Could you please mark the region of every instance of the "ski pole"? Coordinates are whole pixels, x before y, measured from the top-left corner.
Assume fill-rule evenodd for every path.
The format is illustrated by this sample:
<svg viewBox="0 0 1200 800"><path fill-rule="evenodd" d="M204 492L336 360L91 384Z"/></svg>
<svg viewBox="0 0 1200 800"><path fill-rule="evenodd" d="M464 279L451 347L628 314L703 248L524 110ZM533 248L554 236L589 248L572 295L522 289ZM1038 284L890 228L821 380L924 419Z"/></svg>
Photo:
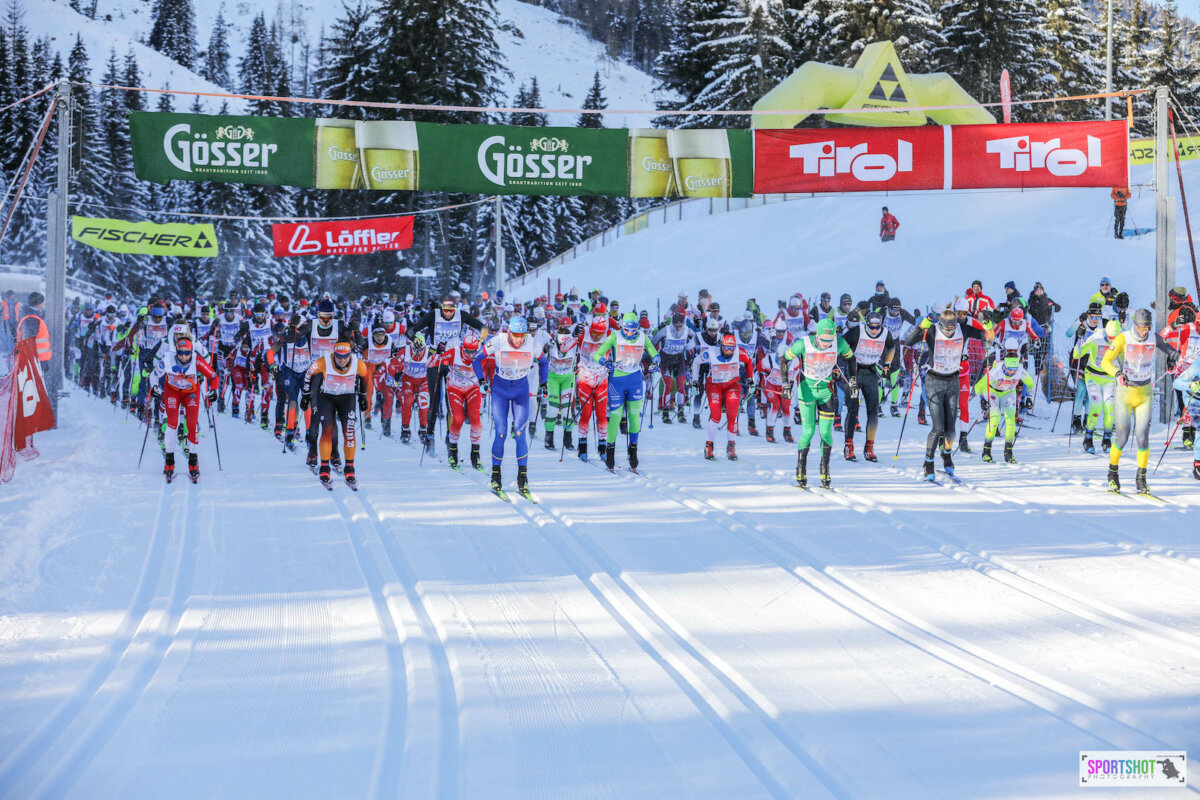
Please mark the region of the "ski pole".
<svg viewBox="0 0 1200 800"><path fill-rule="evenodd" d="M219 443L217 431L215 424L215 416L213 412L211 404L206 404L210 424L214 437L214 443L218 464L219 471L223 470L221 462L219 447Z"/></svg>
<svg viewBox="0 0 1200 800"><path fill-rule="evenodd" d="M142 462L150 428L151 410L149 403L147 403L146 424L146 430L141 451L139 455L138 466L139 471Z"/></svg>
<svg viewBox="0 0 1200 800"><path fill-rule="evenodd" d="M1155 467L1153 474L1155 474L1171 444L1175 435L1183 421L1185 414L1181 414L1170 436L1167 441L1163 451Z"/></svg>
<svg viewBox="0 0 1200 800"><path fill-rule="evenodd" d="M902 423L902 427L898 438L896 452L894 456L894 460L898 460L903 435L911 406L911 400L917 377L917 372L915 367L911 377L910 387L906 404L905 414Z"/></svg>

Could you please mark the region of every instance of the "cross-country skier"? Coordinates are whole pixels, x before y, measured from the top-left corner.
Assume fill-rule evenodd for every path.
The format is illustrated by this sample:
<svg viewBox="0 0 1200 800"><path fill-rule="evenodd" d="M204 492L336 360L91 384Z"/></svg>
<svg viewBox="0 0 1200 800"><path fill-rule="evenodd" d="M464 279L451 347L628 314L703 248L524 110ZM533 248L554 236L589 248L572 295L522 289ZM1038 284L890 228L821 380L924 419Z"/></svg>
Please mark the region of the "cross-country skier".
<svg viewBox="0 0 1200 800"><path fill-rule="evenodd" d="M1200 417L1200 359L1196 359L1189 365L1188 369L1175 378L1172 388L1182 393L1186 404L1185 409L1193 422ZM1196 440L1193 444L1193 477L1200 481L1200 440Z"/></svg>
<svg viewBox="0 0 1200 800"><path fill-rule="evenodd" d="M852 327L843 337L854 354L856 365L856 375L857 391L849 392L847 398L848 413L845 429L844 458L849 461L856 460L853 443L860 408L859 393L865 399L867 418L865 430L864 459L873 462L878 461L873 447L878 424L881 375L885 381L893 368L897 347L891 333L884 327L883 316L874 310L867 313L864 325Z"/></svg>
<svg viewBox="0 0 1200 800"><path fill-rule="evenodd" d="M168 482L174 479L174 459L180 410L184 412L188 438L190 445L188 460L189 478L195 483L199 477L198 456L198 425L201 377L208 385L207 401L210 405L217 400L219 385L217 376L207 363L196 357L193 344L190 338L183 338L174 345L172 363L160 363L150 378L151 394L156 400L161 396L166 412L166 420L169 431L165 437L165 452L164 475Z"/></svg>
<svg viewBox="0 0 1200 800"><path fill-rule="evenodd" d="M527 471L528 449L527 427L531 394L531 378L541 383L541 373L548 369L545 355L536 350L526 319L521 316L514 316L508 320L507 332L494 335L484 343L483 353L495 361L496 371L491 383L490 399L494 437L492 445L492 472L490 486L493 492L503 495L501 466L504 455L505 442L511 429L514 433L517 463L517 483L519 492L528 497L528 476ZM476 376L483 379L481 359L475 361Z"/></svg>
<svg viewBox="0 0 1200 800"><path fill-rule="evenodd" d="M637 315L629 311L621 320L619 330L610 334L592 358L599 363L606 354L612 353L609 360L608 423L606 465L610 470L615 469L615 444L622 417L627 414L629 439L627 454L630 468L636 470L638 463L637 449L644 389L642 370L642 356L647 353L651 359L651 373L658 372L660 357L646 333L640 328Z"/></svg>
<svg viewBox="0 0 1200 800"><path fill-rule="evenodd" d="M755 374L751 357L738 345L737 338L732 334L725 334L718 347L704 347L693 362L693 380L700 386L699 372L702 365L707 365L707 376L703 384L710 412L704 456L707 460L714 460L714 442L723 413L726 420L727 436L727 459L737 461L735 443L742 398L742 377Z"/></svg>
<svg viewBox="0 0 1200 800"><path fill-rule="evenodd" d="M572 437L573 423L570 417L570 410L574 401L576 360L579 354L578 345L579 341L565 324L551 339L550 343L545 348L548 361L547 392L547 404L544 421L546 450L555 450L554 431L561 418L563 424L564 448L573 449Z"/></svg>
<svg viewBox="0 0 1200 800"><path fill-rule="evenodd" d="M435 355L439 355L458 346L461 342L467 327L481 333L486 328L480 319L459 309L452 297L445 296L436 311L432 309L417 318L408 329L410 337L421 332ZM429 448L433 448L434 430L441 408L441 386L448 368L444 366L428 371L426 391L431 412L423 423L424 429L423 443ZM502 292L497 292L497 298L502 299Z"/></svg>
<svg viewBox="0 0 1200 800"><path fill-rule="evenodd" d="M685 412L687 377L687 361L694 342L694 330L687 321L684 312L677 310L672 313L670 322L660 328L653 338L653 343L661 355L662 381L663 386L660 404L663 423L673 423L671 412L677 408L677 419L681 424L686 420Z"/></svg>
<svg viewBox="0 0 1200 800"><path fill-rule="evenodd" d="M982 460L987 463L993 463L991 448L1002 417L1005 425L1004 459L1006 463L1017 463L1013 453L1016 431L1017 390L1018 384L1024 384L1031 392L1036 380L1026 371L1020 351L1021 343L1017 338L1011 338L1005 342L1002 357L997 359L989 370L977 382L974 387L981 400L981 410L988 415L988 424L986 429ZM1026 396L1024 400L1027 409L1033 406L1032 396Z"/></svg>
<svg viewBox="0 0 1200 800"><path fill-rule="evenodd" d="M319 427L320 466L318 475L323 485L330 487L331 456L334 446L334 426L341 425L345 459L342 471L345 481L352 487L356 487L355 460L357 440L355 402L361 412L369 414L369 400L366 390L369 383L368 366L355 355L350 332L344 332L329 354L315 361L305 376L305 393L316 412L317 421L314 427Z"/></svg>
<svg viewBox="0 0 1200 800"><path fill-rule="evenodd" d="M593 320L579 336L579 355L576 396L579 403L578 424L579 439L577 453L579 458L586 462L588 458L587 449L590 424L593 418L597 426L597 453L600 458L606 459L608 422L607 415L608 381L608 370L593 358L608 337L608 322L602 317Z"/></svg>
<svg viewBox="0 0 1200 800"><path fill-rule="evenodd" d="M1120 323L1113 318L1075 346L1071 354L1083 379L1082 383L1089 398L1089 409L1083 426L1084 436L1083 446L1086 453L1095 454L1093 437L1097 423L1103 415L1102 446L1106 452L1110 449L1114 424L1115 396L1116 385L1112 376L1102 368L1102 362L1113 341L1121 332Z"/></svg>
<svg viewBox="0 0 1200 800"><path fill-rule="evenodd" d="M448 426L448 462L452 468L457 468L459 458L458 444L463 423L469 420L471 445L470 450L470 464L477 469L482 469L480 459L480 443L482 435L481 412L482 393L474 367L481 346L478 335L473 331L469 331L458 346L442 356L448 367L446 382L450 420Z"/></svg>
<svg viewBox="0 0 1200 800"><path fill-rule="evenodd" d="M783 397L790 402L793 381L798 381L799 406L802 428L797 441L798 449L796 480L801 489L807 487L807 457L815 429L819 426L822 449L820 468L821 485L828 489L831 484L829 463L832 446L832 425L837 409L831 386L839 357L845 358L847 386L852 391L856 390L856 364L853 352L844 339L837 335L834 319L826 318L817 323L816 332L798 339L784 351L782 358L782 377Z"/></svg>

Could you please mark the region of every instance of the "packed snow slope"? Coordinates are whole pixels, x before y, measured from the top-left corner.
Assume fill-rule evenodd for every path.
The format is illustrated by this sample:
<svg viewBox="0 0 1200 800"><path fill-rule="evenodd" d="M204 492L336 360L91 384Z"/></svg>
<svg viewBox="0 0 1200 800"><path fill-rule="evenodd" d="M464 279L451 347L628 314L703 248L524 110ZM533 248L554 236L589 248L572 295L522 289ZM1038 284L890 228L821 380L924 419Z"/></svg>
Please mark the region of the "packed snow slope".
<svg viewBox="0 0 1200 800"><path fill-rule="evenodd" d="M699 289L706 288L722 303L722 314L740 313L747 298L755 297L765 313L797 290L815 302L823 291L831 292L835 305L841 292L849 292L856 301L870 295L881 278L909 310L961 296L975 278L983 281L985 291L998 300L1004 296L1003 283L1012 279L1025 297L1037 280L1073 316L1083 310L1103 275L1129 294L1133 308L1155 300L1155 234L1117 240L1112 233L1113 204L1108 189L821 195L721 214L700 216L646 229L527 279L510 281L509 294L518 300L546 293L546 280L585 292L597 286L627 307L633 302L654 312L658 300L664 310L683 289L694 303ZM1130 180L1134 188L1126 220L1126 229L1155 227L1152 167L1134 167ZM1177 283L1194 288L1181 207L1177 215ZM895 242L880 243L878 234L882 205L901 221ZM1193 196L1200 195L1200 163L1184 162L1184 179ZM1174 165L1169 173L1172 195L1179 197Z"/></svg>
<svg viewBox="0 0 1200 800"><path fill-rule="evenodd" d="M537 77L545 108L580 108L598 70L611 108L652 110L655 106L654 79L630 64L607 57L602 45L583 34L574 22L547 9L515 0L496 0L499 27L495 36L510 75L503 76L499 88L511 100L520 86ZM21 0L27 25L35 36L51 35L65 59L78 33L87 46L96 79L100 78L111 48L122 59L129 48L136 54L145 86L213 92L224 91L145 45L152 27L151 4L143 0L102 0L96 21L70 9L68 0ZM229 43L233 73L244 52L253 19L263 12L269 25L273 22L298 42L293 56L298 59L305 41L315 50L321 37L343 12L343 3L326 0L240 0L231 3L205 2L195 3L198 47L206 48L220 10L229 26ZM627 120L616 116L607 118L609 127L634 126L645 123L642 117ZM551 115L550 124L575 126L576 115ZM189 103L176 101L176 109L185 108ZM206 102L214 111L220 100Z"/></svg>
<svg viewBox="0 0 1200 800"><path fill-rule="evenodd" d="M323 490L296 454L285 454L271 435L226 415L217 420L224 469L218 472L212 431L203 429L200 484L163 484L153 436L140 471L135 467L144 429L106 404L75 393L61 402L62 429L36 437L43 457L21 465L0 499L0 796L7 798L617 798L1076 798L1079 750L1200 750L1200 484L1190 478L1190 454L1171 451L1151 486L1173 504L1111 495L1103 487L1106 462L1049 433L1051 419L1031 417L1017 444L1021 466L990 465L959 455L964 487L919 482L921 429L911 418L899 461L889 458L901 421L882 421L880 464L833 462L836 493L793 486L795 447L739 436L740 462L701 460L702 432L659 420L641 436L642 476L534 448L529 469L540 504L494 498L474 470L457 471L370 431L358 460L361 491Z"/></svg>

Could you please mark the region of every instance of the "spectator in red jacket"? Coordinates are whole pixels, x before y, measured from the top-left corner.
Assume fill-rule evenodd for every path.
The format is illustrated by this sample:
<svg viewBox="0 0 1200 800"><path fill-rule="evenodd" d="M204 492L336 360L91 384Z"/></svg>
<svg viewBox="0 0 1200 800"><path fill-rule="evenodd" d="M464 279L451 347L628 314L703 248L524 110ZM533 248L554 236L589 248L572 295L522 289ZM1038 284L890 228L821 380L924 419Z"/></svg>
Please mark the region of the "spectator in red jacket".
<svg viewBox="0 0 1200 800"><path fill-rule="evenodd" d="M968 310L971 317L976 317L980 311L990 311L995 308L995 304L991 297L983 293L981 281L975 280L965 294L968 304Z"/></svg>
<svg viewBox="0 0 1200 800"><path fill-rule="evenodd" d="M887 242L895 239L895 234L900 224L898 220L895 216L890 214L886 206L882 208L882 215L880 227L880 238L882 242Z"/></svg>

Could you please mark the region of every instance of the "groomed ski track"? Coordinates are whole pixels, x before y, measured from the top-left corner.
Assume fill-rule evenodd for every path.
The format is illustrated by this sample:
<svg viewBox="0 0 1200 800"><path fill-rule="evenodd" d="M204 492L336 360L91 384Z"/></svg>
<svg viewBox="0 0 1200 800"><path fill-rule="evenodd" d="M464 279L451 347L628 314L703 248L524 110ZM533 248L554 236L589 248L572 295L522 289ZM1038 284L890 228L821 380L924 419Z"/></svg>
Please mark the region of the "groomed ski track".
<svg viewBox="0 0 1200 800"><path fill-rule="evenodd" d="M487 492L486 476L465 465L461 474L407 446L365 430L357 494L336 479L330 493L269 434L226 415L218 420L224 470L218 472L211 432L203 425L200 483L163 484L153 440L140 472L134 469L144 430L98 401L76 395L62 400L62 430L37 436L42 458L21 466L0 497L8 532L0 549L0 797L800 797L1065 797L1075 795L1078 750L1200 748L1200 484L1190 478L1190 454L1171 451L1150 484L1169 504L1110 495L1103 489L1104 457L1086 455L1040 419L1017 440L1018 465L983 465L976 453L956 456L963 485L927 486L917 479L926 429L910 419L899 461L892 460L900 420L881 421L878 464L844 462L835 433L834 492L794 487L795 446L740 436L738 462L702 460L703 431L659 420L641 437L641 474L608 471L533 445L530 472L537 505L516 495L511 451L504 473L511 504ZM1155 459L1166 433L1154 428Z"/></svg>

